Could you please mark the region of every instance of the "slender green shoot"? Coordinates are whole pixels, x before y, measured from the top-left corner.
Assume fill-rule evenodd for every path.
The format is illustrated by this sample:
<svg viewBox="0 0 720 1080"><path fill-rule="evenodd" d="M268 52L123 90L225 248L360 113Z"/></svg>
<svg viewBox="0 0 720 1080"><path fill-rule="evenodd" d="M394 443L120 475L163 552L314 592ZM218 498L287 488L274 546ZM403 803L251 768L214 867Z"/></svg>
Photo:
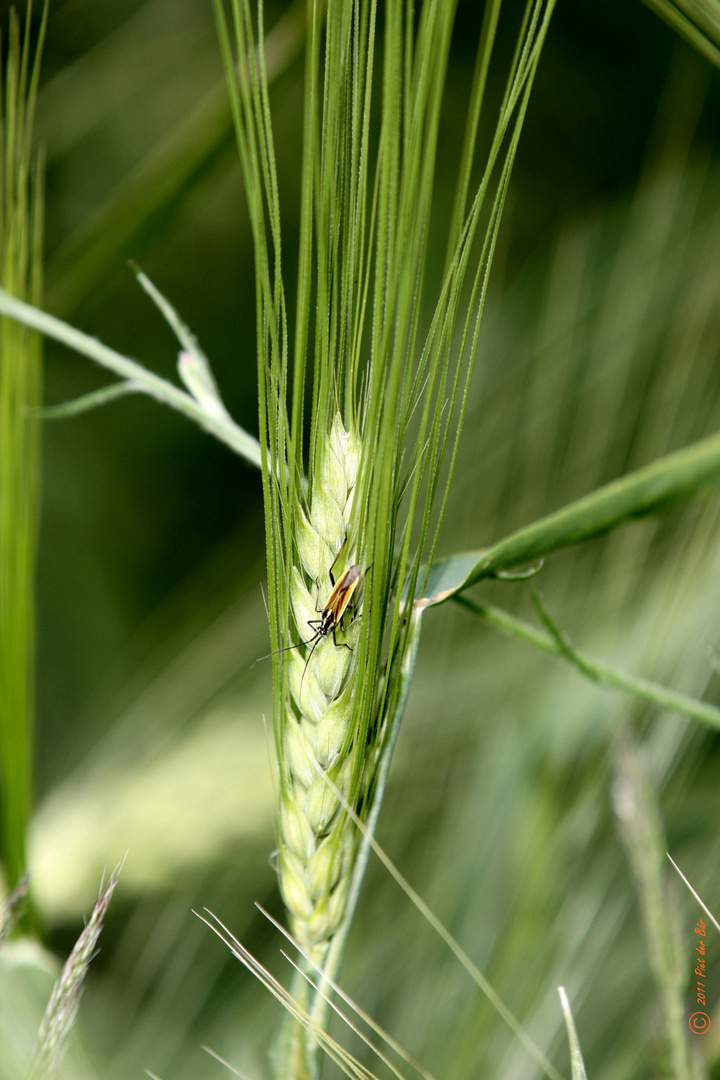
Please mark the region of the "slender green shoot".
<svg viewBox="0 0 720 1080"><path fill-rule="evenodd" d="M198 362L197 353L182 351L179 360L179 372L191 392L187 392L150 371L136 361L121 354L79 330L0 289L0 314L6 315L20 324L32 328L78 352L120 377L122 381L118 387L104 388L94 404L105 404L125 394L141 392L181 413L257 467L260 461L260 450L257 440L232 420L217 395L208 384L202 364ZM84 409L89 404L86 396L77 401L53 407L57 415L69 416Z"/></svg>
<svg viewBox="0 0 720 1080"><path fill-rule="evenodd" d="M307 963L307 970L313 970L318 979L315 989L324 996L329 1006L335 1009L323 989L326 983L334 995L344 1001L352 1011L381 1041L425 1080L436 1080L431 1073L409 1055L407 1051L345 992L339 984L328 977L326 972L313 963L309 954L304 954L298 943L281 924L257 902L256 906L261 913L291 944L303 956ZM309 978L303 970L302 977Z"/></svg>
<svg viewBox="0 0 720 1080"><path fill-rule="evenodd" d="M0 319L0 848L6 881L12 888L21 880L26 870L25 834L31 806L34 715L34 668L35 646L34 580L39 510L40 433L38 419L30 414L41 400L41 350L39 337L12 319ZM44 8L35 56L30 57L30 3L23 40L17 15L11 11L7 59L2 77L0 148L0 281L6 291L37 305L41 300L41 260L43 204L42 165L32 158L32 131L40 61L47 17L47 2Z"/></svg>
<svg viewBox="0 0 720 1080"><path fill-rule="evenodd" d="M304 1029L330 1059L352 1080L374 1080L374 1074L324 1030L316 1025L296 994L285 987L256 959L215 915L210 912L205 915L196 912L199 918L217 935L236 957L273 995L284 1008L293 1021ZM372 1047L380 1059L390 1066L395 1076L402 1080L402 1075L377 1048Z"/></svg>
<svg viewBox="0 0 720 1080"><path fill-rule="evenodd" d="M566 1024L571 1060L572 1080L587 1080L587 1076L570 1003L564 987L560 986L558 990L562 1009Z"/></svg>
<svg viewBox="0 0 720 1080"><path fill-rule="evenodd" d="M679 868L677 864L667 852L668 859L690 892L695 899L709 918L718 931L720 931L720 923L710 910L702 899Z"/></svg>
<svg viewBox="0 0 720 1080"><path fill-rule="evenodd" d="M484 601L478 601L462 595L455 597L456 602L502 632L511 635L570 663L584 676L601 685L620 690L662 708L697 720L715 729L720 729L720 708L631 673L574 647L565 633L556 626L543 606L539 607L547 631L543 631L497 606Z"/></svg>

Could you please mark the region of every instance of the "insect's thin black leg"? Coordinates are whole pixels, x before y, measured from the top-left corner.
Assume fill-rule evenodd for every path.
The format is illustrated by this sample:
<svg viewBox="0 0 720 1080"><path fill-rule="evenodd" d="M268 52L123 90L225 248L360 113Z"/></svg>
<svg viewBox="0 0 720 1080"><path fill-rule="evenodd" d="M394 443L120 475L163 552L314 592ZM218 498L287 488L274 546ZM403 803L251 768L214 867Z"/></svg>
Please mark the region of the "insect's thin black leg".
<svg viewBox="0 0 720 1080"><path fill-rule="evenodd" d="M345 632L346 632L361 618L362 612L359 613L354 615L354 616L348 624L348 625L340 628Z"/></svg>
<svg viewBox="0 0 720 1080"><path fill-rule="evenodd" d="M336 633L337 623L332 628L333 642L336 647L344 647L353 653L353 649L346 642L338 643L336 639Z"/></svg>

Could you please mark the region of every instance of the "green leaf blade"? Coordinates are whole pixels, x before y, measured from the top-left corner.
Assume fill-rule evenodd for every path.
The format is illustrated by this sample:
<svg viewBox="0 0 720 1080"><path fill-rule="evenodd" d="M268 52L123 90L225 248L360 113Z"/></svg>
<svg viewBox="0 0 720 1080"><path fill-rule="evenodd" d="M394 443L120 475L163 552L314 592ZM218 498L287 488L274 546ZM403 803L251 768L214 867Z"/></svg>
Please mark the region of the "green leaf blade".
<svg viewBox="0 0 720 1080"><path fill-rule="evenodd" d="M680 507L708 494L720 484L720 434L716 434L668 455L583 497L519 530L486 549L450 557L434 563L420 603L439 603L478 582L520 565L535 561L555 551L604 534L630 521Z"/></svg>

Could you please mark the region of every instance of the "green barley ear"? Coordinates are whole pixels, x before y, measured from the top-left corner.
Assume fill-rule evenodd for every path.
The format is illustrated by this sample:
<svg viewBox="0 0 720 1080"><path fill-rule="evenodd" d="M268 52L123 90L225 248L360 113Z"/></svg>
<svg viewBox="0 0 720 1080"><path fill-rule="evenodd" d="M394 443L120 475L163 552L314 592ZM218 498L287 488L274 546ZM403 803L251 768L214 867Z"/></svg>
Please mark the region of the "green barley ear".
<svg viewBox="0 0 720 1080"><path fill-rule="evenodd" d="M402 0L308 2L298 292L291 342L282 269L281 225L269 96L264 62L262 2L255 23L250 0L230 0L233 21L226 21L222 0L214 0L255 244L259 425L265 510L270 636L273 653L274 724L279 780L278 870L281 890L299 946L332 978L338 969L369 846L356 821L372 834L416 655L419 615L409 600L421 589L434 554L456 455L490 267L518 140L554 0L528 0L500 111L476 191L470 190L487 67L492 51L501 0L489 0L480 38L443 284L429 313L422 304L441 107L455 12L455 0L427 0L416 10ZM316 1074L315 1051L301 1032L285 1030L276 1055L278 1074L284 1077ZM321 1028L325 1004L319 994L307 1010ZM312 364L312 398L306 417L307 373Z"/></svg>
<svg viewBox="0 0 720 1080"><path fill-rule="evenodd" d="M290 592L295 632L299 640L316 639L306 647L307 659L294 652L287 658L289 693L282 728L279 874L281 891L291 918L294 937L316 962L322 963L328 944L343 919L356 837L353 822L345 815L340 797L349 804L358 793L353 787L353 742L351 731L355 695L357 623L320 636L319 618L333 588L328 569L335 564L334 580L340 583L344 569L355 565L356 552L350 533L352 508L360 458L360 443L356 436L346 431L337 413L319 456L318 480L312 492L308 515L298 506L296 542L301 565L291 568ZM329 776L337 792L324 779Z"/></svg>

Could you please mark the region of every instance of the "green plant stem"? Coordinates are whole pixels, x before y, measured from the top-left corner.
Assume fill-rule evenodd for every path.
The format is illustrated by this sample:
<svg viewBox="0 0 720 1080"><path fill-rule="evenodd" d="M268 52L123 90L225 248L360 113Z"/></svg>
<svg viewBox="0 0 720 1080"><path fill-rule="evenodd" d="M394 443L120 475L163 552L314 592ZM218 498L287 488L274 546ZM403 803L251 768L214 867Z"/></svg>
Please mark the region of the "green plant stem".
<svg viewBox="0 0 720 1080"><path fill-rule="evenodd" d="M26 830L32 802L32 768L35 706L34 687L35 636L34 585L40 494L40 425L27 413L39 404L42 390L41 344L37 335L8 319L0 319L0 849L6 882L14 888L26 872ZM2 115L0 119L0 280L8 290L39 303L42 291L42 264L43 182L41 157L32 168L32 132L40 59L47 20L47 2L43 9L35 55L30 52L30 4L23 35L15 12L10 14L7 58L2 67Z"/></svg>
<svg viewBox="0 0 720 1080"><path fill-rule="evenodd" d="M670 690L662 685L627 672L587 653L576 650L564 639L560 640L558 636L539 629L492 604L472 600L464 596L455 596L456 602L504 632L528 642L534 646L568 661L587 677L600 684L627 692L661 707L703 722L715 729L720 729L720 709L683 693Z"/></svg>
<svg viewBox="0 0 720 1080"><path fill-rule="evenodd" d="M564 986L557 987L565 1020L571 1057L572 1080L587 1080L587 1077L571 1007Z"/></svg>
<svg viewBox="0 0 720 1080"><path fill-rule="evenodd" d="M6 315L64 344L132 383L134 387L186 416L254 465L260 468L260 447L258 441L228 418L208 412L189 394L97 340L43 311L12 296L0 288L0 314Z"/></svg>

